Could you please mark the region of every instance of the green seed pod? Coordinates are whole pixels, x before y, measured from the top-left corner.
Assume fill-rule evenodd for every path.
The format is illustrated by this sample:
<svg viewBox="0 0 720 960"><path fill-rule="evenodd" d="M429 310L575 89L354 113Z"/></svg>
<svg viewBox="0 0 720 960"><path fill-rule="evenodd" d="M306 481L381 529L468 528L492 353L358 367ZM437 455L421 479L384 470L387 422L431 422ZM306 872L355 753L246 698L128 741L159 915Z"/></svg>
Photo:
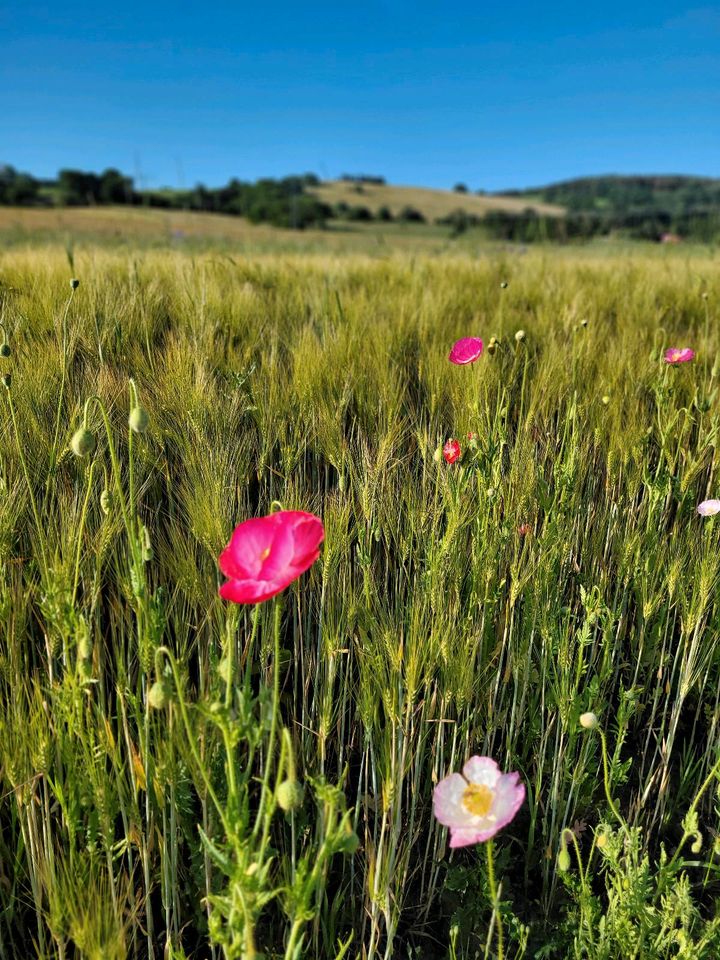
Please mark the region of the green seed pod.
<svg viewBox="0 0 720 960"><path fill-rule="evenodd" d="M148 703L151 708L157 710L161 710L166 707L171 698L169 685L165 680L160 680L153 683L148 694Z"/></svg>
<svg viewBox="0 0 720 960"><path fill-rule="evenodd" d="M10 346L7 342L3 342L0 346L0 357L7 358L11 356L11 350Z"/></svg>
<svg viewBox="0 0 720 960"><path fill-rule="evenodd" d="M144 408L138 405L131 410L128 421L130 429L137 434L141 434L146 431L149 423L149 418L147 413Z"/></svg>
<svg viewBox="0 0 720 960"><path fill-rule="evenodd" d="M348 822L346 822L344 834L340 841L338 848L340 852L353 856L359 847L360 842L359 838Z"/></svg>
<svg viewBox="0 0 720 960"><path fill-rule="evenodd" d="M277 786L276 791L276 800L281 809L286 812L297 810L302 806L304 798L304 791L302 786L296 779L286 779Z"/></svg>
<svg viewBox="0 0 720 960"><path fill-rule="evenodd" d="M2 377L2 381L3 385L6 389L9 389L11 385L11 376L9 373L5 373Z"/></svg>
<svg viewBox="0 0 720 960"><path fill-rule="evenodd" d="M92 454L95 449L96 443L95 435L83 426L78 429L74 434L71 440L71 448L74 454L81 458Z"/></svg>
<svg viewBox="0 0 720 960"><path fill-rule="evenodd" d="M103 512L106 516L109 515L113 507L113 496L111 491L107 489L104 489L101 494L100 499L100 505Z"/></svg>
<svg viewBox="0 0 720 960"><path fill-rule="evenodd" d="M84 660L88 660L92 658L93 646L92 640L86 630L84 630L79 640L78 639L77 651L79 659Z"/></svg>
<svg viewBox="0 0 720 960"><path fill-rule="evenodd" d="M80 283L79 279L73 277L70 281L70 285L72 290L76 290L79 287Z"/></svg>
<svg viewBox="0 0 720 960"><path fill-rule="evenodd" d="M567 872L570 868L570 856L566 846L563 844L558 854L557 862L558 869L562 872Z"/></svg>

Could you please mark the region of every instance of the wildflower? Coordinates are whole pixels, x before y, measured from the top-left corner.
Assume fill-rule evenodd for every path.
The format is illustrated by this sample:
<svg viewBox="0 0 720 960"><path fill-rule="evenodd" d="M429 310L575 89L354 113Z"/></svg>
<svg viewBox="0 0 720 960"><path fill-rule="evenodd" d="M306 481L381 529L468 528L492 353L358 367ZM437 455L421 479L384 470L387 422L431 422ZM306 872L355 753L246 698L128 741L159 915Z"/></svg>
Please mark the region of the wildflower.
<svg viewBox="0 0 720 960"><path fill-rule="evenodd" d="M319 557L319 547L324 538L323 522L315 515L300 511L281 511L268 516L250 519L237 526L228 545L219 557L219 567L228 580L221 586L219 592L222 598L238 603L259 603L279 593L311 566Z"/></svg>
<svg viewBox="0 0 720 960"><path fill-rule="evenodd" d="M489 840L503 827L512 821L525 798L525 787L520 781L518 772L501 773L495 761L488 757L473 756L465 763L462 773L453 773L438 783L433 794L433 806L435 816L441 824L450 828L450 848L456 848Z"/></svg>
<svg viewBox="0 0 720 960"><path fill-rule="evenodd" d="M669 364L677 364L687 362L693 360L695 356L695 352L689 348L668 348L665 352L664 357L664 361Z"/></svg>
<svg viewBox="0 0 720 960"><path fill-rule="evenodd" d="M443 446L443 456L447 463L451 464L458 460L461 455L461 448L459 443L457 440L451 439Z"/></svg>
<svg viewBox="0 0 720 960"><path fill-rule="evenodd" d="M526 335L524 330L520 329L515 333L515 338L516 342L520 343L524 340Z"/></svg>
<svg viewBox="0 0 720 960"><path fill-rule="evenodd" d="M582 727L586 729L593 729L597 728L599 722L596 714L592 712L585 712L579 718L579 722Z"/></svg>
<svg viewBox="0 0 720 960"><path fill-rule="evenodd" d="M480 356L483 350L483 343L482 339L473 337L463 338L455 342L449 354L449 360L456 365L464 365L475 362Z"/></svg>
<svg viewBox="0 0 720 960"><path fill-rule="evenodd" d="M702 502L698 505L697 510L698 514L705 517L709 516L713 516L720 512L720 499L710 499Z"/></svg>
<svg viewBox="0 0 720 960"><path fill-rule="evenodd" d="M531 531L531 526L527 523L523 523L518 526L518 533L521 538L525 538Z"/></svg>

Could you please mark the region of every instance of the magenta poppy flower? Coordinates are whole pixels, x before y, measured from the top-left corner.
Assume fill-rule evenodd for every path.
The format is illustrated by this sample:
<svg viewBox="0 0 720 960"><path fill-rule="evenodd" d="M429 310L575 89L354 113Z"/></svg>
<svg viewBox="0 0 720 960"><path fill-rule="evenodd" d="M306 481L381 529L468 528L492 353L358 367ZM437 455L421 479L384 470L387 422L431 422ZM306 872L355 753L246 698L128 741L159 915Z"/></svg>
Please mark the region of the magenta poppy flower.
<svg viewBox="0 0 720 960"><path fill-rule="evenodd" d="M473 337L463 338L455 342L449 354L449 360L453 363L459 365L464 365L475 362L480 356L483 350L483 343L482 339Z"/></svg>
<svg viewBox="0 0 720 960"><path fill-rule="evenodd" d="M668 348L664 355L664 362L671 364L675 364L687 362L693 360L695 356L695 352L689 348Z"/></svg>
<svg viewBox="0 0 720 960"><path fill-rule="evenodd" d="M502 773L495 761L488 757L473 756L464 765L462 774L453 773L438 783L433 792L433 807L435 816L439 822L450 829L450 848L456 848L490 840L502 827L511 822L524 801L525 790L517 772Z"/></svg>
<svg viewBox="0 0 720 960"><path fill-rule="evenodd" d="M459 443L457 440L451 439L443 446L443 456L447 463L451 464L458 460L461 454L461 448Z"/></svg>
<svg viewBox="0 0 720 960"><path fill-rule="evenodd" d="M705 517L717 515L720 511L720 499L710 499L700 503L697 508L698 514Z"/></svg>
<svg viewBox="0 0 720 960"><path fill-rule="evenodd" d="M228 545L219 557L219 567L229 581L221 585L219 592L222 598L238 603L259 603L279 593L304 572L317 560L324 533L322 521L315 515L300 511L279 511L264 517L250 519L236 526Z"/></svg>

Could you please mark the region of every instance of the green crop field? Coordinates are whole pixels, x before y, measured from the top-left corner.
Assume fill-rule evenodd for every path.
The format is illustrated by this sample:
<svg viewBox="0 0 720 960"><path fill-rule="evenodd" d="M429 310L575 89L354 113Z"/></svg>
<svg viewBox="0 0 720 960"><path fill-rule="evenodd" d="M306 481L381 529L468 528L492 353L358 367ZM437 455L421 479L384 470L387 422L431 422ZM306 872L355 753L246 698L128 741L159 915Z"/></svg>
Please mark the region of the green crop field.
<svg viewBox="0 0 720 960"><path fill-rule="evenodd" d="M0 959L273 958L624 960L720 957L720 596L720 518L698 516L698 503L720 495L718 451L720 436L720 276L713 252L636 247L521 251L432 239L401 250L371 240L354 252L319 233L272 247L272 230L171 248L164 229L135 244L106 226L67 250L50 234L68 225L49 222L42 242L10 220L0 256L0 684ZM314 513L325 526L319 557L270 600L239 604L220 597L219 557L238 523L284 510ZM476 755L490 757L525 786L524 802L492 839L453 849L433 809L433 789ZM447 360L455 340L483 337L483 355L465 367ZM693 348L694 360L675 365L662 360L669 347ZM449 439L461 446L455 463L441 455ZM468 795L479 812L489 787Z"/></svg>

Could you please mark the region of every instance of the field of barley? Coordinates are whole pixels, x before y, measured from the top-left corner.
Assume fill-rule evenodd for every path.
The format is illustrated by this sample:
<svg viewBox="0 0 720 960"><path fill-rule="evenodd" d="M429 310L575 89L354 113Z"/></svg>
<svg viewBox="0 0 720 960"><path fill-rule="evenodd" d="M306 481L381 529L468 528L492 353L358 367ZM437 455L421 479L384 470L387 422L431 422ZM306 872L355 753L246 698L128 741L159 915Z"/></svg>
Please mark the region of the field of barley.
<svg viewBox="0 0 720 960"><path fill-rule="evenodd" d="M712 960L720 955L720 677L719 518L698 514L698 504L720 496L720 274L714 253L468 252L244 252L86 243L76 249L18 238L0 252L0 868L0 960L143 960L147 958L527 960ZM294 567L286 588L257 603L228 600L218 560L239 523L300 510L322 520L323 544ZM492 836L460 846L434 789L479 755L515 778L519 806ZM484 817L491 788L474 783L466 768L465 810ZM449 361L454 342L482 337L484 351L464 366ZM670 347L695 351L687 362L666 362Z"/></svg>

